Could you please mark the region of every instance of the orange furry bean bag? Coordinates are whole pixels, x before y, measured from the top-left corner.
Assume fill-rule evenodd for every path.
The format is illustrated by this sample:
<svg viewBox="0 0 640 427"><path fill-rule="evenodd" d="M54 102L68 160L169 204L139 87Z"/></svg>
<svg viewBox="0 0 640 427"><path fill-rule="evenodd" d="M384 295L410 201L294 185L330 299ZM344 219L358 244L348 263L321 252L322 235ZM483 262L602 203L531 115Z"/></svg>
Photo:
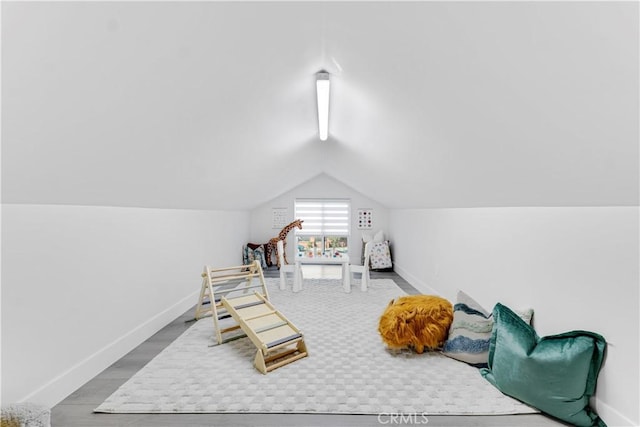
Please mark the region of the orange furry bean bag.
<svg viewBox="0 0 640 427"><path fill-rule="evenodd" d="M385 344L391 349L414 348L417 353L422 354L424 349L431 350L441 347L446 339L453 319L453 308L451 303L443 298L431 295L414 295L401 297L391 301L380 318L378 330Z"/></svg>

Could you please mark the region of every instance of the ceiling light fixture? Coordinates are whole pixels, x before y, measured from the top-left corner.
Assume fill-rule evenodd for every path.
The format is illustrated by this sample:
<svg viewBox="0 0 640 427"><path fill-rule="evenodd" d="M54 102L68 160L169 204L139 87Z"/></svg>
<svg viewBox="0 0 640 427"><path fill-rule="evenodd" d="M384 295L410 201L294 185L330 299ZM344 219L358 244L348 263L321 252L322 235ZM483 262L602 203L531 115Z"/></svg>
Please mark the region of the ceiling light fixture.
<svg viewBox="0 0 640 427"><path fill-rule="evenodd" d="M320 140L323 141L327 140L328 136L329 105L330 87L330 76L327 71L321 70L316 75L317 100L318 112L318 121Z"/></svg>

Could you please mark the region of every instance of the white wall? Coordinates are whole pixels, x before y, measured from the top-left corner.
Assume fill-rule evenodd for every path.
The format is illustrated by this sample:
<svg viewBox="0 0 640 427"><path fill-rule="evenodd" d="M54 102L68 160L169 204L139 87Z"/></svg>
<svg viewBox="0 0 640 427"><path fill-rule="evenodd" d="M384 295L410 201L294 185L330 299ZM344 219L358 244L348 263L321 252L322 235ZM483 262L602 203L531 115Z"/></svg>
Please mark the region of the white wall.
<svg viewBox="0 0 640 427"><path fill-rule="evenodd" d="M277 236L281 229L272 229L272 208L288 208L289 222L294 221L294 202L296 198L346 198L351 200L351 226L349 242L349 256L357 265L360 261L362 246L362 232L376 232L380 230L386 231L388 227L388 209L339 181L325 174L321 174L308 181L256 208L251 211L251 225L250 238L253 243L265 243L271 238ZM373 228L369 230L357 230L357 212L359 208L371 208L373 212ZM288 259L293 259L294 251L295 234L292 232L288 234L286 251Z"/></svg>
<svg viewBox="0 0 640 427"><path fill-rule="evenodd" d="M2 205L2 392L3 404L25 400L52 406L196 303L203 264L236 265L241 262L239 248L248 238L249 213L244 212L169 210L108 207L35 205Z"/></svg>
<svg viewBox="0 0 640 427"><path fill-rule="evenodd" d="M513 307L531 307L535 309L534 325L540 335L549 335L575 329L591 330L602 334L609 342L607 357L599 378L595 407L608 425L640 425L638 380L639 376L639 242L639 211L637 207L593 207L559 208L493 208L457 209L390 210L391 239L395 242L395 268L403 277L426 293L436 292L454 301L457 289L465 290L489 310L497 301Z"/></svg>

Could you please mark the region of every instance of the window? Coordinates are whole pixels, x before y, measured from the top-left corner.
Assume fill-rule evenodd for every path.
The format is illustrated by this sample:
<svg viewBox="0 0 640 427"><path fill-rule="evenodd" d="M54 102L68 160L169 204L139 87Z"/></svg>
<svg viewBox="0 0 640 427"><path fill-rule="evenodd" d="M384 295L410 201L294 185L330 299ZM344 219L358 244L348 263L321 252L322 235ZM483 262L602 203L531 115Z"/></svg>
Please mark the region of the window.
<svg viewBox="0 0 640 427"><path fill-rule="evenodd" d="M344 254L348 253L348 240L350 228L350 201L345 199L295 199L295 218L303 220L302 230L296 228L297 256L314 256L325 255L332 256L338 253Z"/></svg>

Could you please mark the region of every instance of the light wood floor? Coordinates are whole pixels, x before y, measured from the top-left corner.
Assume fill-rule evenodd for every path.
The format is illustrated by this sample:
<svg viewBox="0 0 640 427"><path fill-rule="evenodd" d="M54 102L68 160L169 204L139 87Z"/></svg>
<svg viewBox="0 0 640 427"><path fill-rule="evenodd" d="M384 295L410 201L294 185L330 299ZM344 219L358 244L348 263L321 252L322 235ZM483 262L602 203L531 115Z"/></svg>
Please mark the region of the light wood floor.
<svg viewBox="0 0 640 427"><path fill-rule="evenodd" d="M118 388L190 326L186 321L193 318L194 309L191 309L81 387L52 409L52 426L57 427L146 426L152 427L169 426L195 427L200 426L274 426L380 426L417 425L424 424L422 417L393 421L388 416L366 415L288 414L93 414L93 410ZM560 426L567 425L542 415L507 415L503 416L428 416L428 426ZM305 277L339 277L339 266L305 266ZM395 273L372 273L372 278L391 278L407 293L414 294L418 292L401 277ZM272 268L264 272L266 277L278 277L278 271Z"/></svg>

